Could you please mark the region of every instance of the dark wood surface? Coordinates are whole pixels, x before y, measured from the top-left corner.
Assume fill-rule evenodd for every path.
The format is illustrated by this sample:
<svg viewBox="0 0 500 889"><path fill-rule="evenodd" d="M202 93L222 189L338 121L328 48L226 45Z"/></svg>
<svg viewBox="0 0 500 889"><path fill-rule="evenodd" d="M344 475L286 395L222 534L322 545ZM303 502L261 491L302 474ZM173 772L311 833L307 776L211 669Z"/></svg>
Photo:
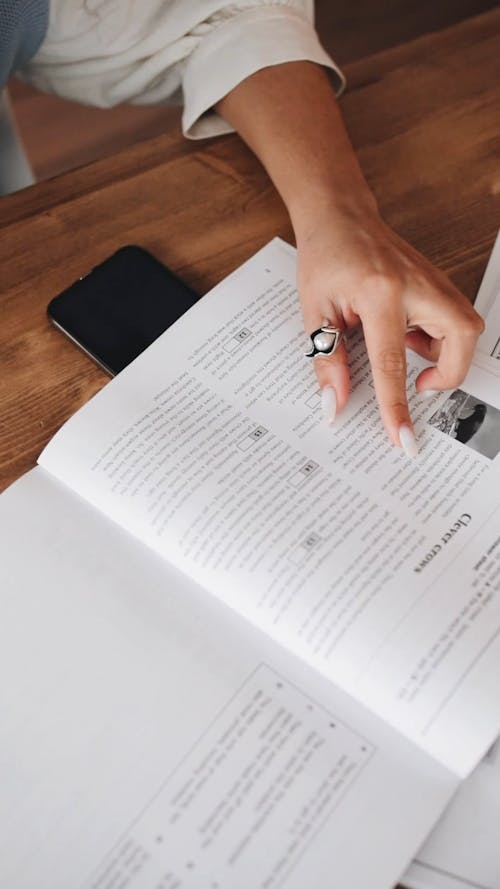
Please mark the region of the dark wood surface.
<svg viewBox="0 0 500 889"><path fill-rule="evenodd" d="M263 170L235 135L205 143L188 143L169 133L93 164L0 200L0 298L2 303L0 401L0 487L4 487L34 464L39 452L64 421L108 380L106 376L47 323L45 312L49 299L124 243L137 243L149 249L202 293L207 290L275 234L292 239L286 212ZM500 9L496 10L346 66L350 87L341 104L364 170L378 198L382 213L397 231L451 275L468 296L473 300L500 222Z"/></svg>

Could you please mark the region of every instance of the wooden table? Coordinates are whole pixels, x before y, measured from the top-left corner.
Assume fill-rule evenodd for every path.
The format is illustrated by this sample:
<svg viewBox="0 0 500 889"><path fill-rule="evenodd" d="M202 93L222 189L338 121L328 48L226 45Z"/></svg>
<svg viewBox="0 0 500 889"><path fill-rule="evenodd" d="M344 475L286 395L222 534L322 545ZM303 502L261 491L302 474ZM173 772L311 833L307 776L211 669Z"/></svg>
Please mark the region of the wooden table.
<svg viewBox="0 0 500 889"><path fill-rule="evenodd" d="M4 487L35 464L38 453L64 421L109 379L47 322L45 311L50 298L124 243L136 243L147 247L200 292L206 291L275 234L292 239L286 212L260 165L234 135L205 143L190 143L170 134L0 200L0 298L2 302L0 402L0 487ZM500 220L500 13L498 9L448 29L370 57L347 67L349 90L341 102L351 136L385 218L403 236L448 273L469 298L474 299Z"/></svg>

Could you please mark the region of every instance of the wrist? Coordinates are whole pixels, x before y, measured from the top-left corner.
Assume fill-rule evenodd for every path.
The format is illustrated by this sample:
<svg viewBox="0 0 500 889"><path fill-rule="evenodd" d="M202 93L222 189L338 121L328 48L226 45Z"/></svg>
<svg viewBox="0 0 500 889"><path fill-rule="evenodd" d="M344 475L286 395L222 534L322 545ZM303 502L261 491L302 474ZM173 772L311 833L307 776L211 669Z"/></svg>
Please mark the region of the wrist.
<svg viewBox="0 0 500 889"><path fill-rule="evenodd" d="M341 230L353 226L364 226L368 220L380 220L376 199L371 191L365 183L363 187L336 190L334 194L320 193L315 200L314 195L308 195L304 201L297 200L289 211L297 243L307 243L319 233L337 228Z"/></svg>

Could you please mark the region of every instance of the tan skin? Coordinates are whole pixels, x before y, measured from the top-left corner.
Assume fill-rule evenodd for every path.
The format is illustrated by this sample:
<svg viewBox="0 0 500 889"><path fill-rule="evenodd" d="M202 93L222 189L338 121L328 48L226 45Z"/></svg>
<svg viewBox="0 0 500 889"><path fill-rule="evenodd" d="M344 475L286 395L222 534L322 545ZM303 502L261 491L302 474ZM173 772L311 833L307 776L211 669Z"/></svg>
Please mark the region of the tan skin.
<svg viewBox="0 0 500 889"><path fill-rule="evenodd" d="M307 62L293 62L266 68L247 78L218 103L217 110L238 132L262 162L287 206L295 233L298 251L298 284L306 332L317 330L326 317L343 330L362 323L382 417L392 443L399 446L402 426L412 430L406 395L406 345L435 364L421 372L416 381L417 390L444 390L459 386L468 370L478 337L485 328L482 319L447 277L398 236L382 221L375 200L364 178L346 132L328 76L320 66ZM338 411L348 402L350 383L346 348L343 344L332 356L313 359L320 387L334 387ZM409 326L419 329L407 334Z"/></svg>

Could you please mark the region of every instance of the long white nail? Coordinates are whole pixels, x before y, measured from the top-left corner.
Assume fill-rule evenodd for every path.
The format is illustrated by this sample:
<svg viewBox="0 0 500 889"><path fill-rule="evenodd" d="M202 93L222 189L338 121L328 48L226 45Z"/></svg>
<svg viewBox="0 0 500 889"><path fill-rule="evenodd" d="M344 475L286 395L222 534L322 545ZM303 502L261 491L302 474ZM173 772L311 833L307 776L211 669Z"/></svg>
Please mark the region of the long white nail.
<svg viewBox="0 0 500 889"><path fill-rule="evenodd" d="M418 448L414 432L412 428L403 424L399 429L399 438L400 444L405 454L409 457L413 458L418 455Z"/></svg>
<svg viewBox="0 0 500 889"><path fill-rule="evenodd" d="M336 416L337 408L337 399L335 389L330 386L326 386L322 389L321 396L321 405L324 419L327 425L333 425Z"/></svg>
<svg viewBox="0 0 500 889"><path fill-rule="evenodd" d="M428 389L424 390L423 390L418 394L424 399L429 399L436 395L440 394L440 390Z"/></svg>

